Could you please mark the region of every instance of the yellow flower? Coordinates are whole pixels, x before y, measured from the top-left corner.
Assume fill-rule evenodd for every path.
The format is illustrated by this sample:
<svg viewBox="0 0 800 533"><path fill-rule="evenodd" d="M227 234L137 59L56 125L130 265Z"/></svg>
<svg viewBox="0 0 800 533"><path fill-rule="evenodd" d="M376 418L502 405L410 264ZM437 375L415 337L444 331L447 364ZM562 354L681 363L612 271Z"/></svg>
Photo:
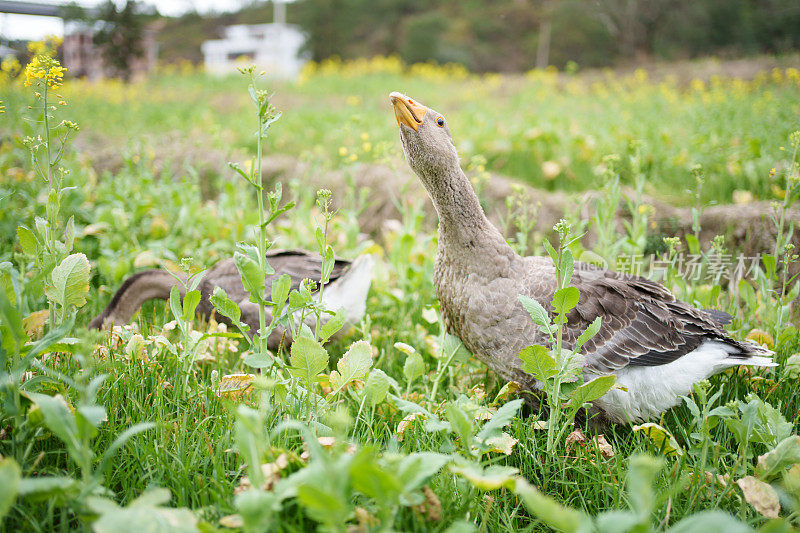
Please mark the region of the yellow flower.
<svg viewBox="0 0 800 533"><path fill-rule="evenodd" d="M339 155L343 157L347 155L348 153L348 151L346 147L343 146L339 148Z"/></svg>
<svg viewBox="0 0 800 533"><path fill-rule="evenodd" d="M57 59L46 55L35 55L25 69L25 80L24 84L26 87L32 84L39 85L41 79L49 87L56 87L60 86L63 79L63 75L66 69L60 65Z"/></svg>
<svg viewBox="0 0 800 533"><path fill-rule="evenodd" d="M368 152L370 151L372 146L370 142L365 142L362 144L362 148L364 152Z"/></svg>
<svg viewBox="0 0 800 533"><path fill-rule="evenodd" d="M5 105L2 104L2 101L0 101L0 114L5 113Z"/></svg>

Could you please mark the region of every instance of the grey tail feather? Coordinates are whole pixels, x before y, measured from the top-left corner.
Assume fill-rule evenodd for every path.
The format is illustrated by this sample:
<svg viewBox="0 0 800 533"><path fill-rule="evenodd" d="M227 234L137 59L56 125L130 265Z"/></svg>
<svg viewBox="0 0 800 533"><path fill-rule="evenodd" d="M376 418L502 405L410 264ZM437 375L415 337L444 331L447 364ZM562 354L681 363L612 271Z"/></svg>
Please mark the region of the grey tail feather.
<svg viewBox="0 0 800 533"><path fill-rule="evenodd" d="M771 359L775 353L765 347L750 341L741 341L735 343L735 347L739 349L739 352L729 353L729 358L734 360L736 365L767 367L775 367L779 365Z"/></svg>
<svg viewBox="0 0 800 533"><path fill-rule="evenodd" d="M737 359L736 365L752 366L765 367L775 367L780 366L769 357L765 356L751 356L747 358Z"/></svg>

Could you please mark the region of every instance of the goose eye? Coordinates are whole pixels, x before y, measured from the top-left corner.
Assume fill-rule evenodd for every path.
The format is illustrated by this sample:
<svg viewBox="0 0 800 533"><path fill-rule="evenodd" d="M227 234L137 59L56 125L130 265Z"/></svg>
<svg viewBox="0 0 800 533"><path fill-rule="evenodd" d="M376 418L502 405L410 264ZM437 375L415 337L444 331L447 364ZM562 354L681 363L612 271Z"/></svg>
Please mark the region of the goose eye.
<svg viewBox="0 0 800 533"><path fill-rule="evenodd" d="M438 117L436 120L436 122L439 127L443 127L444 125L444 120L442 117Z"/></svg>

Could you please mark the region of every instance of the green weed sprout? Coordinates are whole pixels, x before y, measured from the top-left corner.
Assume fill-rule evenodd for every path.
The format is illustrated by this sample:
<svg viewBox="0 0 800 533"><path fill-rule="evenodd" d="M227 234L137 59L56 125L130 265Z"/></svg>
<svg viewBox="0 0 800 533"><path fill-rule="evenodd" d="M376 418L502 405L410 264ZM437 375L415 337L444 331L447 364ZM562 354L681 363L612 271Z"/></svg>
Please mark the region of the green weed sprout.
<svg viewBox="0 0 800 533"><path fill-rule="evenodd" d="M267 339L278 323L279 314L274 301L268 301L265 295L265 276L275 273L266 260L266 253L272 244L267 239L267 226L279 216L295 206L293 201L281 206L282 190L280 183L276 184L275 189L268 194L268 210L264 204L264 190L262 182L262 168L263 142L272 124L280 118L281 113L276 110L270 101L272 95L265 90L258 88L258 80L264 73L256 74L255 65L238 70L250 79L248 90L252 102L256 109L257 127L255 134L257 141L257 155L252 159L249 171L245 171L240 165L233 163L228 164L253 187L257 194L258 218L258 226L255 246L239 242L233 258L246 290L250 293L250 301L258 306L259 328L258 332L252 332L255 351L262 358L268 358ZM227 313L238 314L222 291L216 291L215 308L227 316ZM266 305L273 305L273 310L271 324L266 324ZM288 285L288 276L282 276L277 282L281 288ZM273 300L276 287L274 282L273 287ZM241 324L236 316L235 324Z"/></svg>
<svg viewBox="0 0 800 533"><path fill-rule="evenodd" d="M563 435L573 424L577 412L588 403L602 396L615 384L614 375L602 376L583 384L582 372L583 360L579 351L599 330L601 323L600 316L579 336L572 351L563 349L563 332L568 313L578 304L580 293L578 289L569 285L574 269L574 262L570 246L580 238L571 236L571 226L562 220L553 227L561 239L557 250L546 239L542 243L555 264L557 287L551 304L555 313L553 318L538 301L524 295L519 295L519 299L534 321L551 341L549 347L538 345L528 346L520 352L519 357L522 361L522 370L534 376L542 385L549 409L549 418L547 422L547 452L552 453Z"/></svg>
<svg viewBox="0 0 800 533"><path fill-rule="evenodd" d="M70 217L64 227L63 242L57 239L62 198L72 187L64 187L63 183L68 171L59 165L63 158L70 136L80 129L73 121L64 120L56 124L56 113L59 107L67 105L62 96L55 91L60 87L65 69L54 56L54 51L43 46L26 67L24 75L26 87L33 86L37 104L30 108L41 113L40 118L31 119L41 132L35 137L24 137L23 143L30 153L30 160L35 173L47 184L46 218L35 217L35 232L23 226L17 227L17 235L24 254L33 259L37 270L44 275L46 284L45 292L49 303L48 323L51 330L68 319L68 314L72 309L83 306L86 302L85 296L89 288L89 262L84 254L70 254L74 241L74 217ZM56 313L56 305L62 310L59 317Z"/></svg>

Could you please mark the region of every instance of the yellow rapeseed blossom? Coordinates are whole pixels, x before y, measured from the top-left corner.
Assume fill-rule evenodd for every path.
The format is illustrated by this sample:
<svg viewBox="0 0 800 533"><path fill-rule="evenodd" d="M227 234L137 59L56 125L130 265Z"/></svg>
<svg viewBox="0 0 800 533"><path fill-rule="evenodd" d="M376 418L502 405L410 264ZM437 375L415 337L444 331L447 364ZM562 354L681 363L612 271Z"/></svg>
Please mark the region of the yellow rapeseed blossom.
<svg viewBox="0 0 800 533"><path fill-rule="evenodd" d="M5 104L4 106L1 100L0 102L0 114L5 113Z"/></svg>
<svg viewBox="0 0 800 533"><path fill-rule="evenodd" d="M25 79L24 83L26 87L32 84L37 85L44 83L49 87L57 87L61 85L65 68L61 66L57 59L46 55L35 55L25 69Z"/></svg>

